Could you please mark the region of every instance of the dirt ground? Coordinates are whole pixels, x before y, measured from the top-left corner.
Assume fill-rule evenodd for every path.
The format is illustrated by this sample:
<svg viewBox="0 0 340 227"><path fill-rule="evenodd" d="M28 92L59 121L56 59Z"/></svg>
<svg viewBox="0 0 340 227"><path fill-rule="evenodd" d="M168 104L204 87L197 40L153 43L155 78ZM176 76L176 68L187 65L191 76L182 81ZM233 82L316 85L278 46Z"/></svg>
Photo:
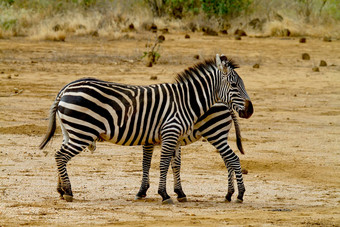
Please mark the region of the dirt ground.
<svg viewBox="0 0 340 227"><path fill-rule="evenodd" d="M35 225L73 225L171 226L340 226L340 41L324 42L320 39L307 38L307 43L299 43L299 38L266 38L244 37L239 41L230 36L211 37L192 32L190 39L185 39L182 33L165 35L165 42L161 44L159 64L149 68L140 57L146 49L145 45L154 35L150 33L135 33L121 39L73 37L63 42L37 41L21 38L0 39L0 226ZM236 70L244 80L248 92L252 99L255 111L250 119L240 121L243 143L246 152L244 156L237 152L234 129L230 133L229 144L240 157L242 167L249 171L244 177L246 192L243 204L235 203L236 194L231 203L224 203L224 197L227 191L227 172L219 155L208 142L200 141L182 148L182 181L184 190L188 197L188 202L163 205L157 191L159 176L159 148L155 151L151 173L151 186L146 200L135 202L134 197L140 187L142 168L142 156L141 147L126 147L100 142L95 153L85 152L77 156L69 162L68 169L74 192L74 202L70 203L60 200L56 190L57 176L54 153L60 146L62 139L60 130L44 151L38 150L38 146L47 128L48 111L58 91L67 83L83 77L92 77L115 82L143 85L173 81L174 75L204 58L214 57L216 53L223 53L232 58L242 67ZM168 192L175 199L171 169L168 176ZM319 72L314 72L312 68L319 65L320 59L327 62L327 67L319 67ZM302 60L301 53L309 53L311 60ZM255 63L259 64L260 68L252 68ZM200 55L200 60L195 59L193 55ZM157 76L157 80L151 80L150 76Z"/></svg>

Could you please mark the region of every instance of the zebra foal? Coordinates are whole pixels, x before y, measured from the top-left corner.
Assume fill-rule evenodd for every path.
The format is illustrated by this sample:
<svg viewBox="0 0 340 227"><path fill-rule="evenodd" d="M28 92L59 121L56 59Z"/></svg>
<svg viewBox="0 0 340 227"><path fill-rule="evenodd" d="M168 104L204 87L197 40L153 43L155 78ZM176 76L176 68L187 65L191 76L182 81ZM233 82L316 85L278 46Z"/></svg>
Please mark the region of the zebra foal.
<svg viewBox="0 0 340 227"><path fill-rule="evenodd" d="M66 85L58 94L50 110L49 125L47 134L40 145L40 149L43 149L53 136L56 128L56 116L59 119L63 134L63 142L60 149L55 155L58 172L58 183L57 190L63 199L70 202L74 199L66 167L67 162L73 157L92 145L98 140L108 141L116 144L129 146L138 145L157 144L161 143L160 177L158 191L162 198L163 203L173 203L166 190L166 181L168 169L173 155L178 151L179 142L181 138L192 132L195 122L219 100L228 103L233 96L229 93L230 87L236 86L237 80L236 76L232 74L227 66L230 62L227 57L216 55L216 59L208 60L186 70L177 76L175 83L168 83L145 86L135 86L108 82L90 78L77 80ZM251 102L241 86L239 89L242 96L240 111L245 117L252 114Z"/></svg>
<svg viewBox="0 0 340 227"><path fill-rule="evenodd" d="M195 124L193 132L189 135L180 141L180 145L183 146L188 145L198 140L203 137L218 150L228 170L228 192L224 200L230 202L235 189L234 188L233 178L235 173L238 187L238 196L236 202L242 203L245 190L241 169L240 161L237 155L233 151L228 144L228 134L234 121L237 146L242 155L244 153L239 126L235 113L224 103L216 103L202 116L198 120ZM143 168L142 183L139 191L136 195L136 201L146 197L146 193L150 185L149 180L149 172L153 153L154 145L151 144L143 146ZM187 200L186 196L182 189L180 177L181 158L180 157L180 148L179 150L179 155L172 158L171 165L173 170L174 180L174 190L177 195L177 200L180 202L186 202Z"/></svg>

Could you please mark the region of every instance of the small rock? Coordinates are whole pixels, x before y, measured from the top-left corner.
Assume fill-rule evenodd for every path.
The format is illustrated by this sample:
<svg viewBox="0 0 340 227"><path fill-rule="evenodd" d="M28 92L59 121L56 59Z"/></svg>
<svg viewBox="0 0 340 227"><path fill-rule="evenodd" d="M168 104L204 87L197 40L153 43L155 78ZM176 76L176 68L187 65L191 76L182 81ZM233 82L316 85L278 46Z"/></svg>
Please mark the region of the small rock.
<svg viewBox="0 0 340 227"><path fill-rule="evenodd" d="M246 32L245 31L240 29L236 29L234 33L234 35L243 36L247 36Z"/></svg>
<svg viewBox="0 0 340 227"><path fill-rule="evenodd" d="M248 170L244 168L241 169L242 174L246 174L244 175L248 174Z"/></svg>
<svg viewBox="0 0 340 227"><path fill-rule="evenodd" d="M302 59L305 60L310 60L310 55L307 53L303 53L302 55Z"/></svg>
<svg viewBox="0 0 340 227"><path fill-rule="evenodd" d="M18 74L14 74L15 77L18 77L20 75Z"/></svg>
<svg viewBox="0 0 340 227"><path fill-rule="evenodd" d="M259 68L261 66L257 63L253 65L253 68Z"/></svg>
<svg viewBox="0 0 340 227"><path fill-rule="evenodd" d="M188 24L188 28L193 32L197 31L198 29L197 30L197 25L195 23L191 22Z"/></svg>
<svg viewBox="0 0 340 227"><path fill-rule="evenodd" d="M150 80L157 80L159 78L156 76L152 76L151 75Z"/></svg>
<svg viewBox="0 0 340 227"><path fill-rule="evenodd" d="M0 73L3 74L4 74L4 71L1 71Z"/></svg>
<svg viewBox="0 0 340 227"><path fill-rule="evenodd" d="M158 28L157 25L156 25L153 23L152 22L150 29L153 33L156 33Z"/></svg>
<svg viewBox="0 0 340 227"><path fill-rule="evenodd" d="M307 38L303 37L299 39L299 42L302 43L306 43L306 39Z"/></svg>
<svg viewBox="0 0 340 227"><path fill-rule="evenodd" d="M287 29L283 29L283 36L290 36L291 33L289 29L285 28Z"/></svg>
<svg viewBox="0 0 340 227"><path fill-rule="evenodd" d="M320 72L319 67L316 66L311 69L315 72L319 72L319 70Z"/></svg>
<svg viewBox="0 0 340 227"><path fill-rule="evenodd" d="M214 30L212 28L208 27L209 28L203 28L202 31L204 32L203 35L214 36L218 36L218 33Z"/></svg>
<svg viewBox="0 0 340 227"><path fill-rule="evenodd" d="M324 37L323 40L325 42L331 42L331 40L332 42L331 37Z"/></svg>
<svg viewBox="0 0 340 227"><path fill-rule="evenodd" d="M190 35L186 34L185 37L185 39L190 39Z"/></svg>
<svg viewBox="0 0 340 227"><path fill-rule="evenodd" d="M241 40L241 36L237 35L235 35L235 40Z"/></svg>
<svg viewBox="0 0 340 227"><path fill-rule="evenodd" d="M10 79L13 77L10 75L8 75L7 78Z"/></svg>
<svg viewBox="0 0 340 227"><path fill-rule="evenodd" d="M128 28L130 31L134 31L135 29L135 27L133 23L131 23L128 27Z"/></svg>
<svg viewBox="0 0 340 227"><path fill-rule="evenodd" d="M196 55L194 55L194 59L199 59L200 57L198 54Z"/></svg>
<svg viewBox="0 0 340 227"><path fill-rule="evenodd" d="M143 28L148 31L157 32L157 28L158 29L156 24L148 22L144 22L142 25Z"/></svg>
<svg viewBox="0 0 340 227"><path fill-rule="evenodd" d="M15 91L13 92L17 94L19 91L19 89L17 88L12 89Z"/></svg>
<svg viewBox="0 0 340 227"><path fill-rule="evenodd" d="M161 43L165 41L165 39L164 35L160 35L159 37L158 35L158 41Z"/></svg>
<svg viewBox="0 0 340 227"><path fill-rule="evenodd" d="M327 65L326 61L322 60L321 59L319 66L323 67L327 66Z"/></svg>
<svg viewBox="0 0 340 227"><path fill-rule="evenodd" d="M161 29L161 32L164 34L168 34L169 33L169 29L168 28L165 28Z"/></svg>

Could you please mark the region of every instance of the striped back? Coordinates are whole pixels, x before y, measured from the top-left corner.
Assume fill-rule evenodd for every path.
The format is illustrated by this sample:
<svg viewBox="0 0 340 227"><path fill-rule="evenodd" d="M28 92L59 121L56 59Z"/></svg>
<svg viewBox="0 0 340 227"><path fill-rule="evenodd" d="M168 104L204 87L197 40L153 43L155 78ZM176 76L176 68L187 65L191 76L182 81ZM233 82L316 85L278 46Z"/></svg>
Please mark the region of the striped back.
<svg viewBox="0 0 340 227"><path fill-rule="evenodd" d="M217 68L214 60L208 60L186 70L177 76L175 83L158 84L147 86L135 86L108 82L90 78L78 80L71 83L64 87L58 94L57 100L59 100L58 109L58 114L67 132L69 132L71 138L91 144L91 141L99 139L106 140L122 145L140 145L150 143L160 143L162 127L169 122L175 121L178 132L182 135L193 129L194 122L201 116L218 100L219 88L222 81L222 74Z"/></svg>

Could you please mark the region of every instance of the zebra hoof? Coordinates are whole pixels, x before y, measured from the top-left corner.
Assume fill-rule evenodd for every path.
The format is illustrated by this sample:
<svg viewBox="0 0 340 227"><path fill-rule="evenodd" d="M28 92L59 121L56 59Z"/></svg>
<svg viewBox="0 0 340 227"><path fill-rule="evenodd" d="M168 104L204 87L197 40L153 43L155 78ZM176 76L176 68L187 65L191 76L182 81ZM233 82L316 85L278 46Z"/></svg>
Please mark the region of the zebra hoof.
<svg viewBox="0 0 340 227"><path fill-rule="evenodd" d="M239 199L238 200L237 198L236 203L243 203L243 200Z"/></svg>
<svg viewBox="0 0 340 227"><path fill-rule="evenodd" d="M135 201L139 201L145 199L145 197L139 196L136 195L135 197Z"/></svg>
<svg viewBox="0 0 340 227"><path fill-rule="evenodd" d="M182 198L177 198L178 202L187 202L187 200L188 202L187 197L180 197Z"/></svg>
<svg viewBox="0 0 340 227"><path fill-rule="evenodd" d="M170 204L174 204L173 200L170 198L168 199L167 199L163 201L162 202L163 205Z"/></svg>
<svg viewBox="0 0 340 227"><path fill-rule="evenodd" d="M225 198L224 201L226 203L230 203L232 201Z"/></svg>
<svg viewBox="0 0 340 227"><path fill-rule="evenodd" d="M72 202L73 200L73 196L68 195L64 194L63 197L67 202Z"/></svg>

